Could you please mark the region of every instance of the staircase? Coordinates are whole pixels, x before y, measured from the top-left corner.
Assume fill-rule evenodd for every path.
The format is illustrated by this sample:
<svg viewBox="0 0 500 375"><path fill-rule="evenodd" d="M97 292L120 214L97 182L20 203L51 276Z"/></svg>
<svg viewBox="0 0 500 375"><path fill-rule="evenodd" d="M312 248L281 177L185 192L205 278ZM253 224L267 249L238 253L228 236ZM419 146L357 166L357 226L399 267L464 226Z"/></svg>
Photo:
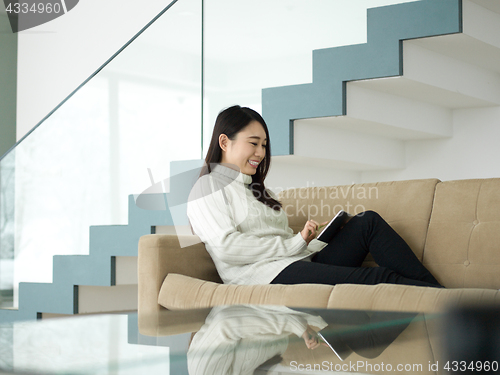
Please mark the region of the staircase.
<svg viewBox="0 0 500 375"><path fill-rule="evenodd" d="M413 140L444 139L453 137L453 110L460 108L480 108L500 106L500 2L481 0L426 0L418 2L378 8L368 10L368 43L313 51L313 82L309 84L264 89L262 93L263 116L270 125L270 134L273 144L273 153L280 166L305 164L340 169L362 173L364 182L379 171L402 170L406 168L406 143Z"/></svg>
<svg viewBox="0 0 500 375"><path fill-rule="evenodd" d="M296 170L306 170L313 163L366 174L406 169L407 140L448 139L453 137L453 110L459 108L484 108L500 106L500 1L484 0L424 0L417 2L370 9L368 13L368 43L313 51L313 83L264 89L262 93L263 115L269 127L275 161L278 166L293 165ZM129 225L90 227L90 255L54 256L53 283L20 283L19 310L0 310L0 322L39 318L51 314L73 314L135 310L137 306L137 246L140 236L154 232L174 233L187 223L185 204L189 190L198 175L202 160L171 162L171 180L162 182L164 187L170 186L170 193L160 194L163 185L153 182L149 197L152 209L145 210L136 206L137 197L129 196ZM148 206L143 199L140 206Z"/></svg>

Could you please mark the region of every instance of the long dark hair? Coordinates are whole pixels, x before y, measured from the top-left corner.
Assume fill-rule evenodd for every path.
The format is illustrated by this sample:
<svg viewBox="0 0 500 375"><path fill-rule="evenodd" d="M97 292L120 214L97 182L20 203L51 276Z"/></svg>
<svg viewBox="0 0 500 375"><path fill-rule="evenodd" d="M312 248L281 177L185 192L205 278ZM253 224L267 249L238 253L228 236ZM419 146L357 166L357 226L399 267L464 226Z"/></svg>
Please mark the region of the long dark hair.
<svg viewBox="0 0 500 375"><path fill-rule="evenodd" d="M249 186L257 200L273 209L279 211L283 205L280 202L272 198L266 191L264 181L270 168L271 158L271 150L269 133L266 123L260 114L253 110L247 107L242 107L235 105L220 112L217 117L208 151L205 160L205 164L201 170L200 177L211 172L211 163L220 163L222 160L222 150L219 144L219 138L221 134L225 134L230 140L234 140L239 132L245 128L250 122L255 121L259 122L265 130L267 141L265 146L266 150L265 158L260 163L255 174L251 176L253 181Z"/></svg>

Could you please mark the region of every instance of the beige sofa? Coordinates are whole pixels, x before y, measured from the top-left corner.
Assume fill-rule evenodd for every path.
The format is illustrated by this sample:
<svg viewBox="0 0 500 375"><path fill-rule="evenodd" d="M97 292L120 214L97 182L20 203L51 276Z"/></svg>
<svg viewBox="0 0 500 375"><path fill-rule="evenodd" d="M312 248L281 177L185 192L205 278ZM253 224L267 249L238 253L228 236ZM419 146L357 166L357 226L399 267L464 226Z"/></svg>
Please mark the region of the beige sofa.
<svg viewBox="0 0 500 375"><path fill-rule="evenodd" d="M342 207L352 214L367 210L377 211L407 242L418 257L446 289L383 284L372 286L346 284L333 286L325 285L267 285L247 286L223 285L203 243L181 248L176 235L147 235L140 238L138 267L139 277L139 327L143 334L158 335L164 309L204 308L217 305L243 303L284 305L302 307L434 312L441 311L451 304L500 302L500 187L500 179L483 179L440 182L436 179L428 179L331 187L315 187L292 189L282 192L279 196L289 218L289 225L296 232L302 228L308 214L319 222L327 220ZM375 266L369 255L365 262L367 266ZM196 236L182 239L196 241Z"/></svg>

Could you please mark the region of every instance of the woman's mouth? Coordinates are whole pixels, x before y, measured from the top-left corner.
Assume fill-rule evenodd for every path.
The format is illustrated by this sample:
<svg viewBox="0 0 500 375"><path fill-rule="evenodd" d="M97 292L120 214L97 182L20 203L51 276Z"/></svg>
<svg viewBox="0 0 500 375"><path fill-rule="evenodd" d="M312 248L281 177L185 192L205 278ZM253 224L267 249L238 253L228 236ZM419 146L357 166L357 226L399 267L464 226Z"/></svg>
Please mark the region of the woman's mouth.
<svg viewBox="0 0 500 375"><path fill-rule="evenodd" d="M259 164L259 162L250 160L248 161L251 166L255 168L257 168Z"/></svg>

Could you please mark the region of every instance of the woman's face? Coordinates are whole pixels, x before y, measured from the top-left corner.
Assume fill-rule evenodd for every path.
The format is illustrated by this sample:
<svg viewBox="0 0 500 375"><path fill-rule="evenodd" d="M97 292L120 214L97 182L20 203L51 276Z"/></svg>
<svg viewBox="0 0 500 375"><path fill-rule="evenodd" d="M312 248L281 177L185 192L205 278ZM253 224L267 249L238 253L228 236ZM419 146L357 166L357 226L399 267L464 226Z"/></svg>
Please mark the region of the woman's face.
<svg viewBox="0 0 500 375"><path fill-rule="evenodd" d="M226 166L234 169L239 168L240 172L249 175L255 174L258 166L265 156L266 152L265 147L267 143L266 134L262 125L257 121L252 121L236 135L236 137L232 142L225 134L221 134L219 138L219 144L222 150L222 164L230 164Z"/></svg>

